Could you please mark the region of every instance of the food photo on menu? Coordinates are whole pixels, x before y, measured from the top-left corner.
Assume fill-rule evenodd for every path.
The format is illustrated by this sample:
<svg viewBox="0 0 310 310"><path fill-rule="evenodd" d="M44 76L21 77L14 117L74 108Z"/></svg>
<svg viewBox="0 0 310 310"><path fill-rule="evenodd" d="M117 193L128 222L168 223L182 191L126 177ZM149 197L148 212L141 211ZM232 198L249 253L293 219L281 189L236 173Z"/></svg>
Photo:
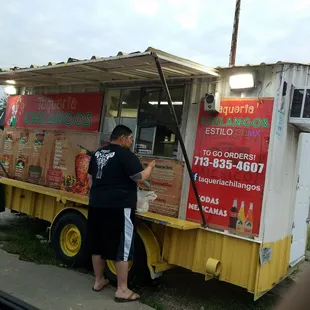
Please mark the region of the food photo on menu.
<svg viewBox="0 0 310 310"><path fill-rule="evenodd" d="M37 132L35 138L35 145L42 146L44 143L45 131L40 131L42 132Z"/></svg>
<svg viewBox="0 0 310 310"><path fill-rule="evenodd" d="M91 158L91 152L84 147L80 145L78 145L80 148L80 153L76 156L75 161L76 181L77 182L73 184L71 191L74 193L82 195L87 195L89 189L88 178L88 169Z"/></svg>

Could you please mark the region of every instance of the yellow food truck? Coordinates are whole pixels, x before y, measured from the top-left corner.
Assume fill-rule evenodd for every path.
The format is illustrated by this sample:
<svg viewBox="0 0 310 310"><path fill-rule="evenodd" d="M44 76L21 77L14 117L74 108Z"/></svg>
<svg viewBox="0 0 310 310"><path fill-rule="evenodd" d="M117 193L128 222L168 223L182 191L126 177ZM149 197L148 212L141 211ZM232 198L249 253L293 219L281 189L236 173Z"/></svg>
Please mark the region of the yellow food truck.
<svg viewBox="0 0 310 310"><path fill-rule="evenodd" d="M157 199L150 203L148 212L138 214L136 256L130 267L130 276L145 267L153 279L161 276L164 271L177 266L202 274L206 280L215 278L244 288L258 298L271 289L294 270L304 258L307 236L307 222L309 206L310 169L306 154L310 151L310 113L309 66L295 63L278 63L213 69L148 47L145 52L126 54L120 52L117 56L104 58L94 56L88 60L69 59L63 63L0 70L0 84L5 86L10 94L6 111L4 130L0 136L0 185L5 188L5 204L7 208L50 222L50 238L58 256L66 265L82 265L89 257L86 240L88 193L87 169L92 152L109 141L109 137L115 125L124 124L134 131L134 143L132 151L136 153L144 164L156 158L156 166L150 179L151 189L157 193ZM115 278L114 262L108 261L107 273L110 278Z"/></svg>

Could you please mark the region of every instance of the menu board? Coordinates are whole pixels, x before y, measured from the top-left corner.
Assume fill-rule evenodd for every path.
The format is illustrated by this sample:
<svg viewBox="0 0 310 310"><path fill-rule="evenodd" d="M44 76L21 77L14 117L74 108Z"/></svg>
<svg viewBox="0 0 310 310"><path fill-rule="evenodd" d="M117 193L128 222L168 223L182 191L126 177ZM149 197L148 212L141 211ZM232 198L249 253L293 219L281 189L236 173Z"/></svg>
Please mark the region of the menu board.
<svg viewBox="0 0 310 310"><path fill-rule="evenodd" d="M5 129L0 136L0 161L10 178L59 189L82 195L87 195L89 190L87 173L92 151L98 148L98 134L104 93L92 93L44 94L32 96L17 95L8 98L5 120ZM4 176L4 172L0 168L0 175Z"/></svg>
<svg viewBox="0 0 310 310"><path fill-rule="evenodd" d="M184 167L183 163L177 161L171 160L155 159L156 163L155 167L152 172L150 180L151 186L151 190L155 192L158 196L156 200L149 203L149 211L152 212L172 217L177 218L178 216L180 205L181 195ZM142 157L140 160L143 165L147 166L149 162L154 159Z"/></svg>
<svg viewBox="0 0 310 310"><path fill-rule="evenodd" d="M87 195L89 190L88 185L87 171L91 156L90 153L96 149L98 144L98 135L94 133L80 133L57 131L32 130L5 128L2 139L0 141L0 160L3 166L8 173L10 178L59 189L82 195ZM5 174L1 170L0 175Z"/></svg>

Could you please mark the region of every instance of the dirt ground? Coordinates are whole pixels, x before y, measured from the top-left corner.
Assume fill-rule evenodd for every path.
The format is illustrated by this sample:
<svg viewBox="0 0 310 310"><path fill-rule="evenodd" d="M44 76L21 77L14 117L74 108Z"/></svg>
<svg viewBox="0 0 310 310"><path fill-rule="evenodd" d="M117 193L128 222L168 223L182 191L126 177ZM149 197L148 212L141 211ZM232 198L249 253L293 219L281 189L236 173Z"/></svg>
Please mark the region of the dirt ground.
<svg viewBox="0 0 310 310"><path fill-rule="evenodd" d="M273 309L278 299L298 280L300 275L308 262L306 262L300 268L300 272L293 275L278 285L270 292L256 302L253 302L253 296L249 294L244 290L234 286L214 280L205 282L203 276L177 268L167 272L159 279L155 281L144 283L133 283L133 287L143 296L142 302L158 310L168 309L171 310L201 310L205 309L216 310L245 310L249 309L262 310ZM0 247L7 252L17 254L22 264L27 261L42 265L55 265L55 270L60 274L69 272L65 279L71 280L78 276L81 276L80 281L87 283L85 290L87 297L91 299L97 296L93 296L91 291L87 291L91 282L92 276L90 270L70 270L56 260L53 251L47 241L47 236L46 231L47 223L22 216L6 212L0 214ZM75 281L71 281L70 291L81 290L79 291L84 292L82 288L85 284ZM54 295L59 298L59 289L55 279L54 285L55 289L49 288L50 292L50 299ZM91 309L79 306L75 309ZM110 292L107 296L108 300L112 298ZM115 309L113 308L99 308L102 309ZM1 270L6 266L0 266ZM23 277L29 277L26 273ZM64 296L60 300L65 299Z"/></svg>

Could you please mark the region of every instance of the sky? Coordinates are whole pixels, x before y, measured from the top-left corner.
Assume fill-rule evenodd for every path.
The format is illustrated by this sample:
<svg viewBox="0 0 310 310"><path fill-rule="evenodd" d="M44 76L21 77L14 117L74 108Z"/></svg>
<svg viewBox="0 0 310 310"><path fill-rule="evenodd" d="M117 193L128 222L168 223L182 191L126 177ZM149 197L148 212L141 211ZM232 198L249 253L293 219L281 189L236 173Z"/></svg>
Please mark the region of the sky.
<svg viewBox="0 0 310 310"><path fill-rule="evenodd" d="M151 46L182 57L187 58L212 67L228 65L235 4L235 0L90 0L55 0L51 1L35 0L0 0L0 68L21 67L46 64L50 61L65 61L70 57L81 59L88 59L93 55L105 57L115 55L120 51L127 52L142 51ZM241 0L241 10L236 64L241 64L283 61L310 62L310 0Z"/></svg>

